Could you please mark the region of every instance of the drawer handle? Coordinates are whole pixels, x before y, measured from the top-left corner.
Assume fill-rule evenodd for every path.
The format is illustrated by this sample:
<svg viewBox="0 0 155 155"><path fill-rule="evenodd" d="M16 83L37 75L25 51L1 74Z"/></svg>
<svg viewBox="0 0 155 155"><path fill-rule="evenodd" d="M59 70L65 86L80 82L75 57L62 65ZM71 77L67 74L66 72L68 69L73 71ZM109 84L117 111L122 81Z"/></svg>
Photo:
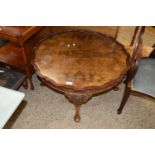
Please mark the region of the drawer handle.
<svg viewBox="0 0 155 155"><path fill-rule="evenodd" d="M2 30L1 26L0 28L0 32Z"/></svg>

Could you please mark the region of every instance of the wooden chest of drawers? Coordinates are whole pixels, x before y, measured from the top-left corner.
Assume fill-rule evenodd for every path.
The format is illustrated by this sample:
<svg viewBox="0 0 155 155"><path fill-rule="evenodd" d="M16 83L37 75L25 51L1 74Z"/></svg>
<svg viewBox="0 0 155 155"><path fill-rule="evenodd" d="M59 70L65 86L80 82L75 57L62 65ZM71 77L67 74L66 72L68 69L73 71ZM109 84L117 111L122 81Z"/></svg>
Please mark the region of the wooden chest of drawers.
<svg viewBox="0 0 155 155"><path fill-rule="evenodd" d="M33 68L31 63L32 61L32 57L33 55L32 50L38 41L45 37L49 34L47 28L42 26L0 26L0 39L5 39L10 41L4 46L0 48L0 62L11 66L21 71L26 74L28 80L26 80L25 88L29 87L27 81L29 81L32 90L34 87L32 81Z"/></svg>

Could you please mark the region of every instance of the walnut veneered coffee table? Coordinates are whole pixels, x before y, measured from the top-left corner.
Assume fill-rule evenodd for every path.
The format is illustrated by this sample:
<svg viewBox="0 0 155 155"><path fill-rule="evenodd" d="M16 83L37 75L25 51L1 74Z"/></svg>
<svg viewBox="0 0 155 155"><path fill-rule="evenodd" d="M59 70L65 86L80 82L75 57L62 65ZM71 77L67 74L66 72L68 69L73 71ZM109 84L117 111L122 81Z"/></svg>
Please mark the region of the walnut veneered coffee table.
<svg viewBox="0 0 155 155"><path fill-rule="evenodd" d="M116 87L121 81L124 77L129 67L129 56L124 47L119 43L112 38L101 34L96 32L89 31L83 30L72 30L58 33L43 41L37 46L35 51L34 66L37 74L42 80L46 84L52 88L57 90L61 92L75 105L76 113L74 119L76 122L80 122L80 109L81 105L87 101L95 94L103 92L111 89Z"/></svg>

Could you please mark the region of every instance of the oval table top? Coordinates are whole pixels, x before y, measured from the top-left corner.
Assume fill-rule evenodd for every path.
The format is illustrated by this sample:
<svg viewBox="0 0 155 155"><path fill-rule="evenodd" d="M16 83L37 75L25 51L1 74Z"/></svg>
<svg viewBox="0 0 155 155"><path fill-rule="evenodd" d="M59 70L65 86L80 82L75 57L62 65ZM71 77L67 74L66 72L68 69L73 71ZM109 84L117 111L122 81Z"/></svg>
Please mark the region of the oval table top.
<svg viewBox="0 0 155 155"><path fill-rule="evenodd" d="M67 31L56 34L45 40L38 45L35 51L34 65L36 72L42 79L46 81L55 88L61 91L73 91L77 92L86 91L86 92L103 91L113 87L120 82L126 73L129 65L129 55L126 51L123 45L119 43L112 38L101 34L96 32L89 31L83 30L73 30L71 31Z"/></svg>

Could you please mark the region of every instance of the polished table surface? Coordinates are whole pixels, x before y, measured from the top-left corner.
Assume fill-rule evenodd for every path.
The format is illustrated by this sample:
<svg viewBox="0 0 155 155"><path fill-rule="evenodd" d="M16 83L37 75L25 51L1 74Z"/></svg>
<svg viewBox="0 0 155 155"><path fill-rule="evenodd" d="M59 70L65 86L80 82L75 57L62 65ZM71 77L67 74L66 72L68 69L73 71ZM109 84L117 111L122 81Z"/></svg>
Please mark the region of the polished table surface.
<svg viewBox="0 0 155 155"><path fill-rule="evenodd" d="M110 89L117 85L122 79L126 73L129 65L129 56L124 47L119 43L112 38L95 32L82 30L76 30L74 31L67 31L56 34L45 40L36 47L35 54L34 65L36 72L44 81L46 83L55 89L66 93L67 92L94 94Z"/></svg>

